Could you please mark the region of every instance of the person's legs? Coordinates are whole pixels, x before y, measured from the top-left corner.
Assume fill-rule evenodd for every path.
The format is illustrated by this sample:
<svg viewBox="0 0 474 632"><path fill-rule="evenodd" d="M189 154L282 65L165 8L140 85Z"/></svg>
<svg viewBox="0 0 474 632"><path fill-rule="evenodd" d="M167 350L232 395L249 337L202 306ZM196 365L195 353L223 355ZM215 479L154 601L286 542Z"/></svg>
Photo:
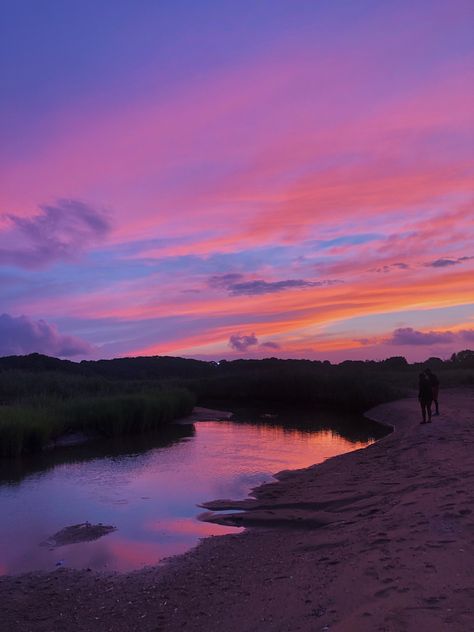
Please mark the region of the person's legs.
<svg viewBox="0 0 474 632"><path fill-rule="evenodd" d="M425 403L427 416L427 421L428 423L431 422L432 418L431 406L432 402L430 401L428 401Z"/></svg>
<svg viewBox="0 0 474 632"><path fill-rule="evenodd" d="M426 406L424 401L422 400L420 400L420 404L422 415L422 422L420 423L426 423Z"/></svg>
<svg viewBox="0 0 474 632"><path fill-rule="evenodd" d="M433 387L433 398L435 406L435 415L437 416L439 415L438 396L438 387Z"/></svg>

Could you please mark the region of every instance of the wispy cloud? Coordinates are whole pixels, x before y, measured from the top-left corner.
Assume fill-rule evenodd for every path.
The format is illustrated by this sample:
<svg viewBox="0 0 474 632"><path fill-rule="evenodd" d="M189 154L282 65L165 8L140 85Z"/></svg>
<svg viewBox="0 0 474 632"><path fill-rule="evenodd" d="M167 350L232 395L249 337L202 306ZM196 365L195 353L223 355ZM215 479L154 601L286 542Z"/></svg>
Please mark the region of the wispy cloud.
<svg viewBox="0 0 474 632"><path fill-rule="evenodd" d="M290 279L270 282L260 279L257 280L243 281L243 275L239 274L228 274L220 276L214 276L210 278L208 283L210 287L227 290L232 296L247 295L253 296L285 291L286 290L311 288L316 287L322 287L342 283L342 281L335 280L315 281L310 281L299 279Z"/></svg>
<svg viewBox="0 0 474 632"><path fill-rule="evenodd" d="M395 263L381 266L381 267L371 269L370 271L372 272L383 273L388 273L393 271L394 270L407 270L411 267L407 264L402 262L397 262Z"/></svg>
<svg viewBox="0 0 474 632"><path fill-rule="evenodd" d="M425 264L426 267L433 267L437 268L448 267L461 264L462 263L469 260L474 259L474 257L470 256L462 256L464 257L452 258L440 258L433 261Z"/></svg>
<svg viewBox="0 0 474 632"><path fill-rule="evenodd" d="M275 342L269 341L260 344L260 347L265 348L277 350L281 348L281 345Z"/></svg>
<svg viewBox="0 0 474 632"><path fill-rule="evenodd" d="M216 275L209 278L208 283L209 287L219 289L228 289L240 281L245 277L241 274L235 273L230 273L228 274L220 275Z"/></svg>
<svg viewBox="0 0 474 632"><path fill-rule="evenodd" d="M77 337L61 334L55 325L49 324L43 320L32 320L25 316L15 317L5 313L0 316L0 355L21 355L36 352L59 357L70 357L80 355L89 355L95 349L89 343Z"/></svg>
<svg viewBox="0 0 474 632"><path fill-rule="evenodd" d="M40 205L40 213L32 217L22 217L15 215L6 215L7 225L0 233L0 264L13 265L28 268L42 267L55 261L72 259L92 245L102 242L111 229L110 221L105 213L77 200L64 200L59 200L53 205ZM15 247L10 247L13 242Z"/></svg>

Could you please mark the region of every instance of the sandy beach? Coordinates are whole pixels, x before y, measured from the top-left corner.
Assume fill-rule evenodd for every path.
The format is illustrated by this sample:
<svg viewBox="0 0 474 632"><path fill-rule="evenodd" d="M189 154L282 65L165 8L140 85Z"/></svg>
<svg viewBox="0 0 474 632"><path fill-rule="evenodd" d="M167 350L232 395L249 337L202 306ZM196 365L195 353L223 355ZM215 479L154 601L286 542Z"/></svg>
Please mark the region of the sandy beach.
<svg viewBox="0 0 474 632"><path fill-rule="evenodd" d="M369 411L368 416L396 428L393 433L368 448L334 458L304 470L280 473L276 482L255 489L254 497L237 503L227 499L206 503L207 518L250 527L242 534L208 538L189 553L169 560L165 565L128 574L105 574L67 570L0 578L0 629L13 632L108 631L216 631L223 632L332 630L337 632L380 631L474 631L474 388L443 391L440 400L441 415L430 424L421 425L417 400L409 399L386 404ZM215 512L220 508L246 510L220 518Z"/></svg>

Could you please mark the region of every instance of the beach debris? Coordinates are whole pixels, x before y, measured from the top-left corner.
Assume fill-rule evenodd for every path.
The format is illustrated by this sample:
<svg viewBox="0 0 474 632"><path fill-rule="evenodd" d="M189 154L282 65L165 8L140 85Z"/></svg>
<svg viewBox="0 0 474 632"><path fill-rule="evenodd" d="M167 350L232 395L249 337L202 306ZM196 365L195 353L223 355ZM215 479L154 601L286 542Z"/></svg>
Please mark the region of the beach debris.
<svg viewBox="0 0 474 632"><path fill-rule="evenodd" d="M69 526L59 531L46 540L40 543L40 546L45 546L55 548L66 545L95 540L116 530L116 527L111 525L103 525L102 523L92 524L88 522L78 524Z"/></svg>

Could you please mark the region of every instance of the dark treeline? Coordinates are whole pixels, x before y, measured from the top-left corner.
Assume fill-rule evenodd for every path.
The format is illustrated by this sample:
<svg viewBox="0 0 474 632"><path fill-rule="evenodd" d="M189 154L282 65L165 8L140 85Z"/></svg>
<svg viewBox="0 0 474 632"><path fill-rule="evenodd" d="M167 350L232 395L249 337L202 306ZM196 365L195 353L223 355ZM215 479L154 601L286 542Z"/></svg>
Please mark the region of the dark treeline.
<svg viewBox="0 0 474 632"><path fill-rule="evenodd" d="M121 395L173 387L184 387L194 392L201 404L214 400L237 401L273 401L285 403L308 403L333 408L348 408L360 411L372 405L398 397L405 391L416 386L418 373L428 366L439 373L443 386L474 383L474 351L463 350L444 361L438 358L428 358L425 362L409 364L404 357L398 356L379 361L347 361L334 365L327 361L266 359L211 362L163 356L123 358L108 360L73 362L37 354L0 358L0 403L7 404L53 397L67 400L79 395L88 397Z"/></svg>
<svg viewBox="0 0 474 632"><path fill-rule="evenodd" d="M444 361L438 358L429 358L425 362L410 364L402 357L393 357L380 361L347 361L334 365L327 361L265 359L210 362L170 357L143 357L93 361L73 362L36 354L0 358L0 455L15 455L42 449L48 442L64 433L79 431L108 436L137 433L163 426L177 417L189 413L195 402L204 405L233 402L244 405L263 403L276 406L296 405L322 410L361 412L377 404L399 398L411 393L416 386L419 371L428 366L438 373L442 385L474 384L474 351L463 350Z"/></svg>
<svg viewBox="0 0 474 632"><path fill-rule="evenodd" d="M226 401L308 405L320 409L340 410L354 412L362 412L375 405L409 395L417 387L418 373L428 367L437 372L444 386L474 384L474 352L467 350L457 354L448 361L433 357L422 363L409 364L404 357L394 357L379 361L346 361L336 365L326 362L303 360L281 360L277 359L221 361L212 376L189 379L185 385L194 392L199 402Z"/></svg>
<svg viewBox="0 0 474 632"><path fill-rule="evenodd" d="M18 370L33 372L56 371L62 374L102 377L110 379L147 380L178 378L194 378L211 377L227 373L280 368L286 366L317 369L354 370L363 370L372 369L376 371L418 371L426 366L443 371L458 369L474 369L474 350L464 350L453 354L447 361L433 356L422 362L409 364L403 356L395 356L379 361L373 360L357 361L349 360L333 365L329 361L307 360L284 360L273 358L258 360L248 360L242 359L231 361L210 362L184 358L163 356L128 357L105 360L73 362L35 353L22 356L8 356L0 357L0 372Z"/></svg>
<svg viewBox="0 0 474 632"><path fill-rule="evenodd" d="M112 379L145 380L152 380L172 378L176 377L185 378L200 377L213 374L217 363L174 357L161 356L141 357L130 357L105 360L74 362L34 353L26 356L10 356L0 357L0 371L19 370L33 372L56 371L62 374L101 377Z"/></svg>

